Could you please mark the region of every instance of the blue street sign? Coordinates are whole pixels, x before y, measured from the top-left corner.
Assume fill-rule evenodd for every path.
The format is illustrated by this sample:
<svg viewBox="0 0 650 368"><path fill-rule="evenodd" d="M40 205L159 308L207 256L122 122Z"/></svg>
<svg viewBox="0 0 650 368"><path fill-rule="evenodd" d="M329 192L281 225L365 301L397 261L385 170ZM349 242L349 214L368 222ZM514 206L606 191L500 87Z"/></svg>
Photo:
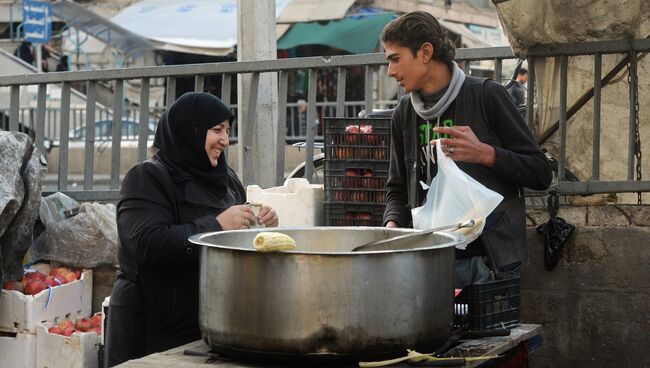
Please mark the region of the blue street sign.
<svg viewBox="0 0 650 368"><path fill-rule="evenodd" d="M52 31L51 22L51 4L43 2L37 1L24 0L23 5L23 30L25 34L24 40L34 43L47 43L51 36Z"/></svg>

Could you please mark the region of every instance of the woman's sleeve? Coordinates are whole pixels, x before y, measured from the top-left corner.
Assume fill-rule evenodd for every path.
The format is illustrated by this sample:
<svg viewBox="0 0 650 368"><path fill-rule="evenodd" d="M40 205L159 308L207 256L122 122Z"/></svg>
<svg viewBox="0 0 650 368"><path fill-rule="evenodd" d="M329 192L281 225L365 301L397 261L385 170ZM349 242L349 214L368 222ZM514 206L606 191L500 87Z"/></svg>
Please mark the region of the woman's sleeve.
<svg viewBox="0 0 650 368"><path fill-rule="evenodd" d="M222 230L215 216L207 215L183 224L175 224L175 215L179 210L176 206L174 197L173 182L166 169L161 169L150 163L145 163L135 167L128 172L124 179L117 209L117 219L118 233L121 244L136 261L139 266L158 267L183 264L197 262L200 248L187 240L190 236L198 233Z"/></svg>

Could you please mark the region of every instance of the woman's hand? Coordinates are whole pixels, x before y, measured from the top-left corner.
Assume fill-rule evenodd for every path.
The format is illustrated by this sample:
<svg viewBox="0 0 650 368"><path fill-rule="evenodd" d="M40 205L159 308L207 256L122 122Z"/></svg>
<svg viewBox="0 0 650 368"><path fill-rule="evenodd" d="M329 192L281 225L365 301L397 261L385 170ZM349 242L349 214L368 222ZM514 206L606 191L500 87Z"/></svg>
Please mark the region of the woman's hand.
<svg viewBox="0 0 650 368"><path fill-rule="evenodd" d="M217 216L216 219L221 226L223 230L247 229L257 221L251 208L246 205L235 205L237 206L232 206Z"/></svg>
<svg viewBox="0 0 650 368"><path fill-rule="evenodd" d="M270 207L266 206L262 206L259 213L259 224L268 227L278 227L279 221L276 211Z"/></svg>

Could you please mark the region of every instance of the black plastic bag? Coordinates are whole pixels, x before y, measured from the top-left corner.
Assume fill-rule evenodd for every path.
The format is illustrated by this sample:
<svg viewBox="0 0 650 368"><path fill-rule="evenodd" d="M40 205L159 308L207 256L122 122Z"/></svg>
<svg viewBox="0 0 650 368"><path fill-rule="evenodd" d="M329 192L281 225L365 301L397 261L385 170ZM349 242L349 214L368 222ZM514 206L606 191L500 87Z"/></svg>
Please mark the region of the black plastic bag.
<svg viewBox="0 0 650 368"><path fill-rule="evenodd" d="M559 208L558 192L553 192L549 195L548 202L548 209L550 217L547 223L539 225L536 230L538 234L544 236L544 264L547 271L553 270L559 261L564 244L568 240L576 226L566 222L563 218L556 216Z"/></svg>

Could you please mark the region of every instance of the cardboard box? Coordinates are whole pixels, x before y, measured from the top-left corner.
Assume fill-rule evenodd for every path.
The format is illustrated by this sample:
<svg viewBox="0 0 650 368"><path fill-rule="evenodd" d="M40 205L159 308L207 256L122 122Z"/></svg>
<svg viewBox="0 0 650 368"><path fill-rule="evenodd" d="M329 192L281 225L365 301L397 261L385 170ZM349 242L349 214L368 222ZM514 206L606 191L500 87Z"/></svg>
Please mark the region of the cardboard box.
<svg viewBox="0 0 650 368"><path fill-rule="evenodd" d="M46 289L35 295L26 295L16 290L0 290L0 331L16 333L21 332L35 333L36 324L52 324L62 319L75 319L79 317L91 315L92 299L92 270L84 270L79 280L59 286Z"/></svg>
<svg viewBox="0 0 650 368"><path fill-rule="evenodd" d="M46 325L38 325L36 328L36 368L94 368L98 367L98 345L100 342L100 336L94 332L76 332L69 336L58 335L49 333Z"/></svg>
<svg viewBox="0 0 650 368"><path fill-rule="evenodd" d="M10 333L0 333L0 367L5 368L32 368L36 367L36 335L28 333L20 333L16 334Z"/></svg>

